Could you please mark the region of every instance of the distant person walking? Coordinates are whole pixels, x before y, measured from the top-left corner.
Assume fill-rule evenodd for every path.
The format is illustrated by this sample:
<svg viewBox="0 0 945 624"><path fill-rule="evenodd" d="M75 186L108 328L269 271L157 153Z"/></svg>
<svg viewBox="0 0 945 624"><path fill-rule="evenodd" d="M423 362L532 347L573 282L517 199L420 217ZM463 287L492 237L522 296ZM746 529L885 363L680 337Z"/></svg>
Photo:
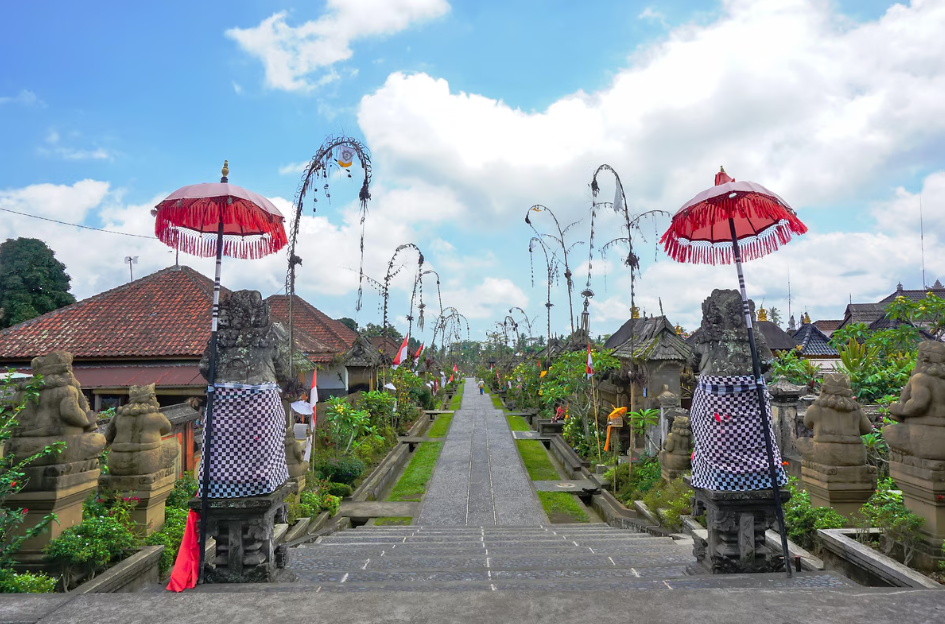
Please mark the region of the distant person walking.
<svg viewBox="0 0 945 624"><path fill-rule="evenodd" d="M484 383L483 379L478 381L478 386L480 394L481 395L485 394L484 393Z"/></svg>

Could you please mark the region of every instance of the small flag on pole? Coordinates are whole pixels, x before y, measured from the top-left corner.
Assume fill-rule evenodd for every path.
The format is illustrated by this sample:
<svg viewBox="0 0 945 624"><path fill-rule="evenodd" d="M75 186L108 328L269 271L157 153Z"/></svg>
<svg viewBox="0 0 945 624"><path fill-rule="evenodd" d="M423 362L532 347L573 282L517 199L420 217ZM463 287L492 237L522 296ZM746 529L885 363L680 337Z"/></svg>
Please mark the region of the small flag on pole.
<svg viewBox="0 0 945 624"><path fill-rule="evenodd" d="M407 352L409 336L406 336L403 341L394 358L392 362L392 368L397 369L402 362L407 358Z"/></svg>
<svg viewBox="0 0 945 624"><path fill-rule="evenodd" d="M338 147L336 154L336 160L341 167L347 168L352 165L354 156L354 151L351 147L345 146Z"/></svg>
<svg viewBox="0 0 945 624"><path fill-rule="evenodd" d="M592 358L591 354L590 345L588 345L587 350L587 357L586 372L587 378L591 378L594 373Z"/></svg>
<svg viewBox="0 0 945 624"><path fill-rule="evenodd" d="M421 344L414 357L414 367L415 369L418 365L419 361L424 348L424 343L421 343Z"/></svg>

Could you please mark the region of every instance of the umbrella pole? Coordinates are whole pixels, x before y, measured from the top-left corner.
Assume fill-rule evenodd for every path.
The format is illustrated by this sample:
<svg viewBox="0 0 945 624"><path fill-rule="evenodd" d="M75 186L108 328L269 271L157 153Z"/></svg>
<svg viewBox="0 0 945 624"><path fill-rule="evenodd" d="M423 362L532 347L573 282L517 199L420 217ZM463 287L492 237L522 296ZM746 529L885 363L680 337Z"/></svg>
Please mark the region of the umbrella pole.
<svg viewBox="0 0 945 624"><path fill-rule="evenodd" d="M770 417L766 408L765 398L759 359L753 332L751 316L742 268L740 250L734 220L730 218L729 222L738 277L752 360L753 374L756 387L760 416L760 420L768 462L769 474L776 510L776 514L778 522L785 569L788 579L793 576L790 563L783 509L777 475L770 430Z"/></svg>
<svg viewBox="0 0 945 624"><path fill-rule="evenodd" d="M198 583L204 583L205 557L209 508L208 492L210 484L210 466L212 435L212 420L215 391L214 385L216 372L217 334L219 311L219 296L221 284L221 272L224 226L222 209L217 237L215 276L213 296L211 333L209 345L209 362L208 373L207 402L203 435L204 439L203 452L201 459L201 466L203 471L201 491L201 512L199 554Z"/></svg>

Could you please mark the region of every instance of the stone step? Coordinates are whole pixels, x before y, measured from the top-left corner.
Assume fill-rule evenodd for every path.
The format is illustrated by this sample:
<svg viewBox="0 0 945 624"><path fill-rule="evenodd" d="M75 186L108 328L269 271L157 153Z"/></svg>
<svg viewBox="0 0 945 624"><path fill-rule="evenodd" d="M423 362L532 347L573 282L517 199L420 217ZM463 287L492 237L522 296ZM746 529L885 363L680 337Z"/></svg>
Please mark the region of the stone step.
<svg viewBox="0 0 945 624"><path fill-rule="evenodd" d="M541 554L522 552L506 554L480 554L476 555L452 554L445 555L419 554L409 554L393 557L383 555L367 556L354 556L342 554L326 556L310 550L292 552L286 569L299 570L400 570L423 571L464 569L567 569L600 567L604 568L685 565L694 562L691 554L677 551L661 552L646 552L612 555L584 552Z"/></svg>
<svg viewBox="0 0 945 624"><path fill-rule="evenodd" d="M568 579L624 579L653 578L668 579L686 576L685 566L662 566L651 568L588 568L569 570L563 569L473 570L423 571L348 571L338 570L307 572L295 571L301 581L309 583L340 583L343 577L347 583L434 582L479 581L485 582L506 581Z"/></svg>
<svg viewBox="0 0 945 624"><path fill-rule="evenodd" d="M649 545L642 544L637 547L595 548L580 546L545 548L528 548L522 547L500 548L470 548L466 549L448 548L416 548L406 547L376 548L364 547L353 548L347 547L343 548L314 546L306 548L299 548L300 556L306 558L318 557L329 558L430 557L448 557L505 556L584 555L588 554L608 556L628 556L650 554L654 555L667 554L683 554L691 557L691 548L685 546L661 544Z"/></svg>
<svg viewBox="0 0 945 624"><path fill-rule="evenodd" d="M450 581L350 582L343 574L338 581L315 583L302 582L289 585L266 585L265 591L315 591L363 592L368 591L516 591L570 591L681 590L741 589L764 590L787 589L826 590L849 589L857 587L846 579L828 572L803 572L790 579L783 574L717 575L682 576L671 578L619 577L601 578L597 576L582 578L493 579L486 581Z"/></svg>
<svg viewBox="0 0 945 624"><path fill-rule="evenodd" d="M341 533L319 538L318 543L323 544L395 544L399 543L422 544L449 544L454 545L484 543L488 544L511 543L553 544L563 542L593 543L618 542L647 542L655 540L672 540L668 538L649 537L642 539L634 534L623 535L617 534L564 535L548 534L537 536L516 536L512 535L492 536L452 536L444 535L432 536L416 535L392 536L358 535Z"/></svg>

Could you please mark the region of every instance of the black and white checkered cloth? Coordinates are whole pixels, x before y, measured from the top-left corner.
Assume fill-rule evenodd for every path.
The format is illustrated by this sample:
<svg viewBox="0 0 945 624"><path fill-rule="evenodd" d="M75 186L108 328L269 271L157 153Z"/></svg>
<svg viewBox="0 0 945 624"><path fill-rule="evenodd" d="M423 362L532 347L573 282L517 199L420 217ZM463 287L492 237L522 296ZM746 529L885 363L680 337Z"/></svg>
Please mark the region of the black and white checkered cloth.
<svg viewBox="0 0 945 624"><path fill-rule="evenodd" d="M286 428L286 419L278 386L272 383L256 386L237 384L216 384L213 411L211 454L206 451L207 435L204 438L202 458L209 458L210 482L208 492L209 498L237 498L262 495L273 492L289 478L286 461L284 441ZM202 466L198 480L202 483Z"/></svg>
<svg viewBox="0 0 945 624"><path fill-rule="evenodd" d="M762 414L758 406L757 383L752 376L719 377L702 375L699 379L693 398L690 421L695 440L695 450L693 458L692 485L703 489L739 491L771 489L767 454L765 448L762 426ZM770 431L779 486L787 483L770 418L766 416L764 420ZM770 414L769 398L765 392L765 415Z"/></svg>

